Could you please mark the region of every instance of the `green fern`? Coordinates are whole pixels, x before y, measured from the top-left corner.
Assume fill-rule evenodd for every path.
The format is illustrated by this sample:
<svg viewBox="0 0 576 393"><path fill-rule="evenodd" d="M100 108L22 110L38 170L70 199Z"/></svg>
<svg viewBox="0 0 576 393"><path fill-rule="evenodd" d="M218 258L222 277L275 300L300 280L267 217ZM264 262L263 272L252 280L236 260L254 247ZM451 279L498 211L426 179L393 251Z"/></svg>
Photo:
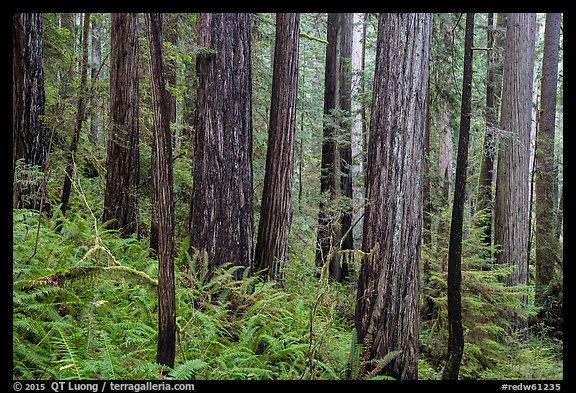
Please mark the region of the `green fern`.
<svg viewBox="0 0 576 393"><path fill-rule="evenodd" d="M179 380L189 380L199 372L205 369L210 365L202 360L198 359L193 359L195 360L190 360L178 366L172 371L168 375L168 379Z"/></svg>

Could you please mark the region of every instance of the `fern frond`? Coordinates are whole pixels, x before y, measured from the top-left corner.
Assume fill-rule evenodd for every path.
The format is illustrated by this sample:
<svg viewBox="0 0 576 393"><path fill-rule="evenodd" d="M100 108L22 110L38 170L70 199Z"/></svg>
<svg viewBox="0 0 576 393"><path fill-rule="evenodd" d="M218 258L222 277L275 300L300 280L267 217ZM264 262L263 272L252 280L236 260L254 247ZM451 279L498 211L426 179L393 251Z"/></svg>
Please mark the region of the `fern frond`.
<svg viewBox="0 0 576 393"><path fill-rule="evenodd" d="M192 379L193 375L199 371L203 370L210 365L204 361L200 359L193 359L195 360L190 360L178 366L172 371L168 375L168 379L179 380L188 380Z"/></svg>
<svg viewBox="0 0 576 393"><path fill-rule="evenodd" d="M403 351L400 350L396 350L388 353L383 357L379 359L375 359L371 361L373 362L377 362L376 366L373 370L366 374L365 378L363 379L371 379L374 377L385 367L397 356Z"/></svg>
<svg viewBox="0 0 576 393"><path fill-rule="evenodd" d="M65 364L58 369L61 371L70 368L74 370L78 379L82 379L77 361L78 356L75 349L69 341L69 335L67 338L63 333L62 329L57 328L56 330L59 334L60 338L56 337L54 340L59 348L63 358L56 361L58 363L63 363Z"/></svg>

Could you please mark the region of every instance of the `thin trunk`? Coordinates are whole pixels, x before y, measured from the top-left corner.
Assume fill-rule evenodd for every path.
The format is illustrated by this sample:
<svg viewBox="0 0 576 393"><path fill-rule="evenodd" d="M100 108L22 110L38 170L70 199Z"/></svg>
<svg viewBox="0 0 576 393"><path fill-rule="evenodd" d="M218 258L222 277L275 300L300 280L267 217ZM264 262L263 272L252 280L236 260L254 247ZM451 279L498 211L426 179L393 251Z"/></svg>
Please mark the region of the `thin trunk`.
<svg viewBox="0 0 576 393"><path fill-rule="evenodd" d="M362 114L364 104L362 95L363 75L364 70L362 67L364 54L363 50L365 37L363 33L366 22L363 18L364 15L360 13L355 13L353 36L352 61L352 116L354 117L352 129L352 160L353 164L351 174L352 178L353 196L353 209L352 222L359 222L353 229L353 239L356 244L361 243L362 229L362 217L364 210L363 205L364 201L363 178L364 165L363 134L363 127L364 129Z"/></svg>
<svg viewBox="0 0 576 393"><path fill-rule="evenodd" d="M320 205L318 240L319 248L316 255L316 265L320 268L325 262L329 263L330 276L340 282L348 275L348 263L336 251L341 250L353 249L353 238L350 230L352 223L352 187L350 168L352 162L351 143L351 125L348 119L351 112L351 74L350 70L352 50L352 13L329 13L327 38L324 107L324 130L322 148L321 192L330 200ZM340 196L344 197L345 208L341 210L330 207Z"/></svg>
<svg viewBox="0 0 576 393"><path fill-rule="evenodd" d="M363 369L367 371L391 376L397 379L417 379L419 351L419 270L422 214L421 205L422 192L421 183L428 80L429 74L429 58L432 18L432 14L395 14L381 13L379 20L368 158L366 199L370 202L365 209L363 251L371 254L364 259L361 267L358 287L355 320L359 343L363 345ZM381 370L368 361L382 358L393 351L401 352Z"/></svg>
<svg viewBox="0 0 576 393"><path fill-rule="evenodd" d="M281 280L283 274L283 267L288 257L288 244L291 221L291 201L294 158L296 110L298 79L299 13L276 13L276 37L272 89L268 143L261 212L254 258L255 270L265 269L271 279Z"/></svg>
<svg viewBox="0 0 576 393"><path fill-rule="evenodd" d="M168 109L170 124L173 124L177 122L177 97L175 91L177 87L177 65L175 56L171 56L170 59L165 62L165 67L164 74L168 96L169 107ZM178 26L177 20L178 16L170 13L164 13L162 22L163 26L164 46L167 42L172 47L171 51L174 51L178 42L178 36L177 32ZM173 144L174 154L179 154L181 143L181 137L179 128L175 127L173 134ZM164 52L168 52L166 48Z"/></svg>
<svg viewBox="0 0 576 393"><path fill-rule="evenodd" d="M563 239L563 190L563 186L560 192L560 197L558 205L558 209L557 213L555 233L558 240Z"/></svg>
<svg viewBox="0 0 576 393"><path fill-rule="evenodd" d="M101 110L102 99L99 94L92 94L91 99L90 126L91 131L90 133L95 150L96 148L95 154L98 158L100 149L100 141L103 135L103 126ZM93 86L98 76L98 72L101 66L102 58L102 50L101 23L98 18L93 18L91 29L92 42L91 53L91 83Z"/></svg>
<svg viewBox="0 0 576 393"><path fill-rule="evenodd" d="M426 111L426 118L424 134L424 152L423 165L422 188L423 215L422 222L423 227L422 234L423 247L428 250L432 245L432 217L433 207L431 195L431 180L430 161L429 157L430 151L430 124L431 120L430 103L428 100ZM434 302L431 291L431 256L425 256L423 263L423 287L424 299L423 318L428 321L432 320L434 308ZM430 98L430 86L428 83L427 94Z"/></svg>
<svg viewBox="0 0 576 393"><path fill-rule="evenodd" d="M501 84L501 73L499 74L500 78L496 78L495 65L494 24L493 17L494 13L488 13L487 41L486 62L486 90L485 117L486 129L484 139L475 210L476 213L483 212L485 219L477 222L484 227L483 240L485 245L490 246L492 234L492 185L494 161L495 150L494 145L494 130L497 125L497 110L498 106L495 99L495 94L496 84Z"/></svg>
<svg viewBox="0 0 576 393"><path fill-rule="evenodd" d="M82 61L80 83L78 94L76 121L75 129L73 134L66 166L64 182L61 200L61 209L63 216L66 213L71 191L72 178L74 174L76 153L81 131L86 115L86 93L88 62L88 40L90 28L90 13L85 13L84 16L82 45Z"/></svg>
<svg viewBox="0 0 576 393"><path fill-rule="evenodd" d="M474 13L467 13L466 18L466 23L464 55L464 66L462 92L461 113L454 193L454 199L451 222L450 233L448 261L447 294L448 320L449 329L447 362L443 372L442 379L458 380L460 366L464 348L464 340L462 322L461 284L462 280L461 269L464 205L466 197L466 176L467 168L471 110L472 74L474 19Z"/></svg>
<svg viewBox="0 0 576 393"><path fill-rule="evenodd" d="M163 72L162 49L162 16L158 13L145 13L146 32L149 50L149 62L152 91L154 118L154 138L157 158L153 170L157 176L153 177L155 198L158 208L158 261L159 265L158 276L159 329L157 349L157 363L173 368L175 355L176 314L174 272L174 215L173 192L172 153L169 106L169 96L166 90Z"/></svg>
<svg viewBox="0 0 576 393"><path fill-rule="evenodd" d="M544 48L542 69L541 92L538 127L536 139L537 147L535 156L536 166L536 297L541 303L545 300L543 295L547 287L553 279L557 263L559 247L555 231L554 208L555 203L554 192L555 167L554 160L554 147L557 87L561 13L547 13L544 37Z"/></svg>
<svg viewBox="0 0 576 393"><path fill-rule="evenodd" d="M338 87L339 80L337 76L338 69L337 65L338 51L338 13L329 13L327 24L327 38L324 93L324 120L322 146L320 189L323 198L319 207L318 229L317 240L318 248L316 252L316 267L321 268L326 262L334 267L338 266L338 259L331 255L334 246L338 240L337 222L338 218L330 208L330 202L334 201L337 195L336 175L337 151L335 142L336 134L335 122L332 118L333 109L337 107ZM330 260L326 259L330 256Z"/></svg>
<svg viewBox="0 0 576 393"><path fill-rule="evenodd" d="M351 168L353 163L352 158L352 72L351 63L352 59L353 13L342 13L340 16L339 27L341 31L340 38L339 81L339 106L342 111L339 127L339 134L340 193L343 198L344 207L340 213L340 237L341 250L354 250L352 227L353 193ZM350 264L346 257L346 253L342 255L340 263L340 275L333 277L341 281L347 277Z"/></svg>
<svg viewBox="0 0 576 393"><path fill-rule="evenodd" d="M367 161L368 142L368 138L366 106L366 91L365 87L366 83L366 78L363 76L361 79L361 87L360 85L362 99L361 102L361 113L362 135L362 151L364 152L363 157L363 166L366 167ZM366 41L367 33L368 17L368 13L365 13L363 18L364 22L362 30L362 48L361 67L362 71L366 69Z"/></svg>

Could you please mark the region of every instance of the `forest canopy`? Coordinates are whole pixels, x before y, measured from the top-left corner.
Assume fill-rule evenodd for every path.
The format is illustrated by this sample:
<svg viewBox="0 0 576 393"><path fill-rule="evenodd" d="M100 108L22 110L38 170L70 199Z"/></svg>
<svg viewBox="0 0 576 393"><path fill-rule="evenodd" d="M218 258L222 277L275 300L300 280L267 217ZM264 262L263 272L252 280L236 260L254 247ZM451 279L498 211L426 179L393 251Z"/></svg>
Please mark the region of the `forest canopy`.
<svg viewBox="0 0 576 393"><path fill-rule="evenodd" d="M563 13L16 13L12 15L13 59L13 276L13 380L101 379L126 380L505 380L563 380Z"/></svg>

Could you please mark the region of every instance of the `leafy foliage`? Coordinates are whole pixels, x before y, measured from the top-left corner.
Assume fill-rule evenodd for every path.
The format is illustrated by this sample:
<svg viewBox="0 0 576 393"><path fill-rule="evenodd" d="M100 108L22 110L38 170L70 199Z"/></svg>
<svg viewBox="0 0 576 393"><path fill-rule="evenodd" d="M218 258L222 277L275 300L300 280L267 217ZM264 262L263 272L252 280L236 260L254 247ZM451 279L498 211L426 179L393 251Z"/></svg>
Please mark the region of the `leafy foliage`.
<svg viewBox="0 0 576 393"><path fill-rule="evenodd" d="M332 283L314 267L319 202L331 203L336 211L345 200L326 201L319 191L323 111L323 88L326 14L302 13L300 46L292 224L288 258L282 283L267 282L246 273L240 281L232 276L239 267L226 264L211 276L188 253L188 220L192 183L193 126L188 123L194 109L194 57L199 50L194 43L194 14L177 14L178 43L165 42L165 61L176 61L177 83L167 89L177 99L179 115L171 127L177 137L173 164L177 247L175 252L177 341L176 366L169 370L155 363L158 315L157 284L158 266L146 240L152 208L149 196L152 120L149 80L145 71L140 86L140 123L141 127L139 216L141 237L122 238L98 221L103 209L105 138L95 141L83 130L77 155L77 169L67 215L62 216L59 209L61 182L74 121L79 80L74 71L79 59L77 35L64 26L63 15L44 13L46 114L44 120L52 142L47 176L46 201L52 208L51 218L26 209L13 210L13 379L390 379L367 372L354 328L355 284L361 261L351 253L351 275L348 282ZM528 343L510 334L509 315L518 309L518 294L528 294L531 307L522 312L534 317L532 288L507 288L502 282L510 267L496 265L481 240L481 229L472 225L474 218L467 214L463 250L462 298L465 346L461 377L471 379L562 379L562 342L549 334L550 327L541 322L533 327ZM449 202L442 194L444 177L438 173L440 126L457 127L463 28L458 14L437 14L435 18L431 55L431 146L429 154L433 212L432 244L423 245L422 260L431 267L420 299L432 299L435 306L432 320L421 322L419 379L440 379L447 345L446 286L447 230L450 224ZM274 15L256 13L253 26L253 156L256 228L265 167L274 39ZM366 13L364 92L354 97L370 108L377 26L375 14ZM110 76L104 55L98 80L91 80L91 94L100 100L88 104L106 125ZM469 183L474 185L477 178L475 167L480 158L484 119L480 110L472 114ZM37 188L44 180L41 170L19 163L14 174L16 186ZM562 315L562 276L548 300L547 312ZM474 108L483 106L483 75L474 74ZM559 116L556 155L562 183L562 116ZM92 13L92 21L99 21L103 38L109 33L109 16ZM140 37L140 67L145 70L148 56L144 37ZM376 362L376 371L398 354L394 351ZM475 56L475 70L485 70L485 56ZM439 117L442 108L448 108L447 121ZM108 42L103 39L102 53L108 53ZM561 108L563 85L559 84L559 104ZM480 33L475 39L479 48L483 45ZM479 13L477 23L480 27L485 19Z"/></svg>

